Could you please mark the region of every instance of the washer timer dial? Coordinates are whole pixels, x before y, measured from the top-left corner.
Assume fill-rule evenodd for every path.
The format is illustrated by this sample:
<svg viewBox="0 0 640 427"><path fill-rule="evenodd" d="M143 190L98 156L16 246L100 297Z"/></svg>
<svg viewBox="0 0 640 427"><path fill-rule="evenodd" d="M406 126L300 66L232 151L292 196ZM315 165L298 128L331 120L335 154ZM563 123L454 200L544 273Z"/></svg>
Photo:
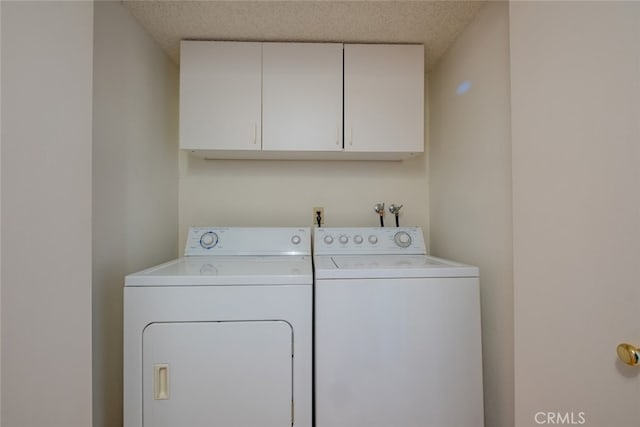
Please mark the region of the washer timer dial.
<svg viewBox="0 0 640 427"><path fill-rule="evenodd" d="M202 235L200 239L200 244L203 248L208 249L215 247L218 242L218 235L214 232L207 232L203 234Z"/></svg>
<svg viewBox="0 0 640 427"><path fill-rule="evenodd" d="M411 236L406 232L404 231L398 231L394 236L394 240L395 242L399 247L406 248L410 246L412 242Z"/></svg>

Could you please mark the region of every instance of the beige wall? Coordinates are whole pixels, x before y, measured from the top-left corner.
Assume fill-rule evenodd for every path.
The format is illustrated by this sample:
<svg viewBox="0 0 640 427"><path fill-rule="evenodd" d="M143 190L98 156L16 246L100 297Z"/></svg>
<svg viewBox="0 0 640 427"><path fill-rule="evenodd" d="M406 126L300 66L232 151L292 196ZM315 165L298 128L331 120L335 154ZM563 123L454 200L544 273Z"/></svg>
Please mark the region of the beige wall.
<svg viewBox="0 0 640 427"><path fill-rule="evenodd" d="M513 427L513 352L511 178L508 3L495 1L483 7L475 18L436 66L429 77L430 105L430 125L429 129L431 252L435 255L480 266L482 317L485 411L486 427ZM471 81L471 88L460 96L456 92L460 83Z"/></svg>
<svg viewBox="0 0 640 427"><path fill-rule="evenodd" d="M2 185L2 119L1 121L2 113L2 102L0 101L0 427L2 426L2 347L2 302L2 244L1 246L2 238L2 223L1 219L2 205L1 189ZM2 99L2 57L1 53L2 39L2 2L0 2L0 100Z"/></svg>
<svg viewBox="0 0 640 427"><path fill-rule="evenodd" d="M2 407L1 422L7 427L85 427L91 424L91 151L93 2L6 2L2 3L2 213L2 331Z"/></svg>
<svg viewBox="0 0 640 427"><path fill-rule="evenodd" d="M338 161L241 161L201 160L182 151L180 166L180 252L182 253L187 230L190 225L257 226L312 226L312 208L321 205L325 210L326 226L378 226L379 221L372 207L377 202L404 204L401 225L420 225L428 234L426 155L400 162ZM394 218L387 212L385 224L394 225Z"/></svg>
<svg viewBox="0 0 640 427"><path fill-rule="evenodd" d="M535 413L541 411L584 414L586 426L637 427L640 417L640 392L639 371L616 362L616 345L624 340L639 345L640 269L640 190L640 4L636 2L514 2L511 7L510 24L512 86L515 354L516 427L535 426Z"/></svg>
<svg viewBox="0 0 640 427"><path fill-rule="evenodd" d="M95 4L94 55L93 198L93 322L94 427L122 425L122 297L124 278L127 274L177 257L178 223L178 148L177 141L178 69L134 20L119 1L100 1Z"/></svg>

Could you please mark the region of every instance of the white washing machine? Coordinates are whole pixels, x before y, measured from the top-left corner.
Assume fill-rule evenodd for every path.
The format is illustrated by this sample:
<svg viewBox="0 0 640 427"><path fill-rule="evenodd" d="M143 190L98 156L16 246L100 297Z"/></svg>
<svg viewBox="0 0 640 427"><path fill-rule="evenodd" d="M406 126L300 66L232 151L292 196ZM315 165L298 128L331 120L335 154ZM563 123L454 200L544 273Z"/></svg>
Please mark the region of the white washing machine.
<svg viewBox="0 0 640 427"><path fill-rule="evenodd" d="M199 228L190 228L184 257L126 277L124 295L124 427L209 427L213 426L236 427L310 427L312 422L312 274L310 229L304 228Z"/></svg>
<svg viewBox="0 0 640 427"><path fill-rule="evenodd" d="M317 228L314 239L315 296L315 427L478 427L484 425L483 408L480 307L478 268L427 256L422 231L416 227L396 228Z"/></svg>

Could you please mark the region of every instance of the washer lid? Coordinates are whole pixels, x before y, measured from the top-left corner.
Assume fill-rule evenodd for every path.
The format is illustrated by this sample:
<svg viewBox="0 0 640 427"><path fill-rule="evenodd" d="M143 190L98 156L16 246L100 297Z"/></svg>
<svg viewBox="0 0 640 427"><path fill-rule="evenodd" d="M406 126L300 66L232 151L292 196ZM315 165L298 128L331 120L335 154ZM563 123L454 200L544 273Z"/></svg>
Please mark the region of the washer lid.
<svg viewBox="0 0 640 427"><path fill-rule="evenodd" d="M202 256L181 258L126 276L124 286L214 286L237 285L309 285L313 282L311 258L307 256Z"/></svg>
<svg viewBox="0 0 640 427"><path fill-rule="evenodd" d="M343 256L315 256L315 273L317 279L372 278L435 278L458 277L478 277L479 272L477 267L467 265L434 257L422 255L347 255Z"/></svg>

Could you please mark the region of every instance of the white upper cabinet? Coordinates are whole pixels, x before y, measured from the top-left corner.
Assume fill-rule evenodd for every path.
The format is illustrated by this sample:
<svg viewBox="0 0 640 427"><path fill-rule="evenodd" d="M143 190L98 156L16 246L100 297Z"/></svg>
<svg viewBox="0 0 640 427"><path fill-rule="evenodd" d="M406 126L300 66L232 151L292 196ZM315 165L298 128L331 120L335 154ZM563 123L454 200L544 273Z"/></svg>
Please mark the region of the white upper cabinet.
<svg viewBox="0 0 640 427"><path fill-rule="evenodd" d="M344 44L344 104L345 152L394 153L400 158L424 151L424 47L420 45L355 45Z"/></svg>
<svg viewBox="0 0 640 427"><path fill-rule="evenodd" d="M261 150L261 91L262 43L191 41L182 41L181 46L180 91L180 148L192 150Z"/></svg>
<svg viewBox="0 0 640 427"><path fill-rule="evenodd" d="M342 151L342 128L343 112L342 108L343 66L343 44L301 43L263 43L263 86L262 101L263 113L262 150L267 151Z"/></svg>
<svg viewBox="0 0 640 427"><path fill-rule="evenodd" d="M371 45L331 43L277 43L182 41L181 46L180 85L180 147L205 158L375 160L399 160L424 152L424 49L422 45Z"/></svg>

